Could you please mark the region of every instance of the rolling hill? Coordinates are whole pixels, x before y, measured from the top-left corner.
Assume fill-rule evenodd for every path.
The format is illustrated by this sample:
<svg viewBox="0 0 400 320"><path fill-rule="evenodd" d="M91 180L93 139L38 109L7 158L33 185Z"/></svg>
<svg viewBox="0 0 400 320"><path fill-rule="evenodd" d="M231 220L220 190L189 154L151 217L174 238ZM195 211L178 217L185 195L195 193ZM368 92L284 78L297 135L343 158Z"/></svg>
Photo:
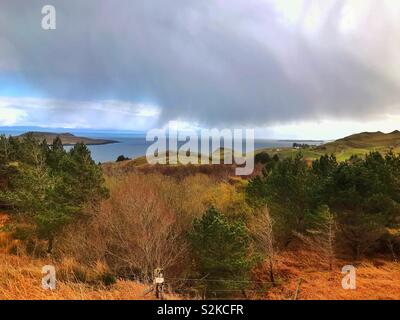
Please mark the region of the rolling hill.
<svg viewBox="0 0 400 320"><path fill-rule="evenodd" d="M324 145L325 148L329 149L342 150L348 148L362 149L381 148L395 148L400 146L400 131L397 130L386 134L380 131L376 132L365 132L351 135L346 137Z"/></svg>
<svg viewBox="0 0 400 320"><path fill-rule="evenodd" d="M317 146L311 146L307 148L266 148L257 150L256 153L265 152L272 154L277 154L284 158L293 156L299 152L301 152L306 159L313 160L325 154L334 154L338 159L342 161L347 159L354 155L362 156L372 151L377 151L385 153L392 149L395 152L400 152L400 131L397 130L389 133L384 133L380 131L376 132L364 132L355 134L330 142Z"/></svg>

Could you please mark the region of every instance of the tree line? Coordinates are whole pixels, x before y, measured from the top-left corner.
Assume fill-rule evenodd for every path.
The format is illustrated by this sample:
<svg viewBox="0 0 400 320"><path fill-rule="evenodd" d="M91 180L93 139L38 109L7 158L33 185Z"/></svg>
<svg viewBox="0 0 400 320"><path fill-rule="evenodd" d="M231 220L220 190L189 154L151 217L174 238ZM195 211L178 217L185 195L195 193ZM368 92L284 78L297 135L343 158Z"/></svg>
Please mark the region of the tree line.
<svg viewBox="0 0 400 320"><path fill-rule="evenodd" d="M18 221L23 223L18 223L15 234L18 238L26 239L34 237L46 240L48 244L47 252L52 253L54 239L64 226L82 217L89 212L88 207L97 205L100 201L108 196L108 191L105 186L101 168L92 160L89 149L82 143L78 143L68 152L64 149L61 141L58 137L49 145L46 140L40 141L28 134L22 138L0 136L0 205L14 213L18 217Z"/></svg>
<svg viewBox="0 0 400 320"><path fill-rule="evenodd" d="M271 158L265 165L262 175L251 180L247 188L246 193L248 203L255 208L268 205L271 213L276 222L275 234L281 246L286 247L299 235L308 235L310 230L320 229L321 234L330 224L331 235L330 239L335 239L333 246L337 254L351 255L355 259L359 259L362 255L389 252L395 257L399 248L400 198L400 156L390 152L384 155L378 152L371 152L363 158L355 156L351 157L348 161L338 162L334 155L325 155L312 162L310 167L299 153L295 158L289 158L278 161Z"/></svg>

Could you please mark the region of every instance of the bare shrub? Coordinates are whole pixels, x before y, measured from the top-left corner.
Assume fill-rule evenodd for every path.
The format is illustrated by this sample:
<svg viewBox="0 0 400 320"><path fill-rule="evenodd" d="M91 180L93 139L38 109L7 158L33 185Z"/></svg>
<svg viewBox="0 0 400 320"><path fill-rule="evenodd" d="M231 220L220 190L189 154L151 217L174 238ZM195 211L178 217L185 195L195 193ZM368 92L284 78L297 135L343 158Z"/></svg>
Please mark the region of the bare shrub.
<svg viewBox="0 0 400 320"><path fill-rule="evenodd" d="M275 258L275 252L273 230L273 221L266 206L262 211L255 215L255 216L251 223L250 228L251 233L255 241L254 241L257 249L264 257L265 255L268 265L268 271L271 283L275 282L274 272Z"/></svg>
<svg viewBox="0 0 400 320"><path fill-rule="evenodd" d="M176 226L176 214L170 209L159 195L157 190L148 176L136 175L128 175L113 186L110 198L102 203L99 209L87 223L82 224L79 228L69 229L64 239L57 244L63 253L72 255L79 261L89 264L95 264L100 261L105 262L112 271L119 276L136 277L145 280L149 279L154 269L158 267L169 269L175 266L184 257L185 245Z"/></svg>
<svg viewBox="0 0 400 320"><path fill-rule="evenodd" d="M194 174L178 179L157 173L131 173L123 176L113 177L108 177L107 182L111 195L109 199L101 203L99 210L92 214L90 219L65 230L63 238L58 241L56 246L61 256L72 256L79 262L92 266L99 262L105 263L115 274L127 277L137 277L141 279L147 279L152 273L154 268L160 267L164 269L168 275L182 275L190 270L190 257L186 253L186 235L192 226L193 219L201 217L211 205L220 208L222 212L233 219L238 218L237 213L242 212L244 200L243 195L238 193L233 185L217 180L205 174Z"/></svg>
<svg viewBox="0 0 400 320"><path fill-rule="evenodd" d="M336 221L334 215L330 211L328 207L322 207L320 211L316 218L316 222L313 224L313 228L307 230L305 234L295 233L303 242L307 247L308 251L314 252L318 254L318 260L322 263L328 266L328 270L332 270L336 255L336 235L338 231Z"/></svg>

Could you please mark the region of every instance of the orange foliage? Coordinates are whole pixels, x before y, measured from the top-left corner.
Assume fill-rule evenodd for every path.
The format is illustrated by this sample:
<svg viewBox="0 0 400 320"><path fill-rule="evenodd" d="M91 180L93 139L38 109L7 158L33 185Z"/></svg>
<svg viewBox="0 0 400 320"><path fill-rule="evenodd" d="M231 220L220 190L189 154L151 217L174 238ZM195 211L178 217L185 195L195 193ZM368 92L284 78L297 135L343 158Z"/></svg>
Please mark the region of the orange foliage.
<svg viewBox="0 0 400 320"><path fill-rule="evenodd" d="M93 286L81 283L68 281L57 281L57 288L53 291L42 289L41 284L42 275L41 268L47 264L52 264L48 261L34 260L26 257L22 257L0 254L0 300L97 300L147 300L156 299L152 293L143 295L148 286L134 281L124 281L118 280L117 283L109 287ZM168 295L164 298L170 299L175 297ZM56 265L56 269L63 266Z"/></svg>
<svg viewBox="0 0 400 320"><path fill-rule="evenodd" d="M331 272L327 270L326 266L322 265L318 262L317 257L307 252L298 251L290 253L285 253L279 257L276 267L277 278L283 281L275 287L271 289L261 298L266 299L293 299L300 279L302 279L298 299L303 300L393 300L400 299L400 266L398 263L385 260L364 261L353 265L357 268L356 279L356 290L347 290L343 289L341 283L344 276L341 272L341 268L346 265L353 264L349 261L338 261ZM267 268L263 271L258 271L255 276L262 279L267 276Z"/></svg>

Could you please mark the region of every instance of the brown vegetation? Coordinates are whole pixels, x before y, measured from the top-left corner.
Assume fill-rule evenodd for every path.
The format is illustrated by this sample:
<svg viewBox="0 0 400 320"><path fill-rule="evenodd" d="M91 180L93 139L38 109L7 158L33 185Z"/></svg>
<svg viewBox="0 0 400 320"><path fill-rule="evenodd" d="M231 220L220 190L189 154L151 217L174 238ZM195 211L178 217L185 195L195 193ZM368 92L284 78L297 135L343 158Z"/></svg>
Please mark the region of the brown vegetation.
<svg viewBox="0 0 400 320"><path fill-rule="evenodd" d="M175 212L171 211L159 193L149 182L149 178L141 175L130 175L123 179L113 186L113 191L110 198L102 203L99 209L87 223L87 221L66 231L58 246L59 250L64 255L70 255L77 258L79 262L89 266L101 261L106 264L114 274L123 275L128 277L134 276L144 280L150 280L154 268L161 267L167 269L175 265L182 258L185 247L179 240L177 217Z"/></svg>
<svg viewBox="0 0 400 320"><path fill-rule="evenodd" d="M135 281L118 279L114 284L107 286L98 281L99 277L108 271L108 267L98 261L89 267L83 265L72 258L64 258L60 260L35 259L23 253L23 248L22 244L13 239L9 233L2 232L0 244L0 299L22 300L26 299L49 300L67 299L76 300L109 299L133 300L154 299L154 294L143 295L149 285ZM350 261L336 260L331 272L326 266L326 262L321 260L320 253L307 250L297 247L290 251L274 253L274 275L277 283L274 287L268 286L263 289L265 293L259 292L253 294L250 290L246 298L261 299L293 299L300 279L302 279L298 299L302 300L317 299L400 299L400 267L397 262L391 262L384 258L371 260L366 259L356 264L357 270L357 290L344 290L341 286L342 275L340 269ZM58 279L56 291L42 290L40 281L42 277L41 268L48 263L56 266ZM270 281L270 264L267 259L264 266L254 271L253 279L257 281ZM15 255L13 250L6 252L4 245L12 241L15 247L19 247L19 254ZM174 295L167 295L167 299L176 299L185 297ZM265 239L266 243L270 242L269 232L260 235L267 235ZM2 215L2 221L9 221L6 215ZM77 229L75 235L81 232ZM86 251L89 256L93 253ZM78 241L83 239L78 237Z"/></svg>
<svg viewBox="0 0 400 320"><path fill-rule="evenodd" d="M92 285L72 280L65 280L61 279L57 281L57 287L54 291L42 289L41 284L42 275L41 270L44 265L49 264L49 261L43 260L34 260L29 257L21 257L3 254L0 254L0 300L137 300L154 299L154 294L142 295L149 286L137 282L131 281L118 280L114 285L108 287L99 285ZM57 270L67 269L72 266L67 264L55 264ZM178 298L167 295L167 299L174 298ZM64 273L61 270L60 274Z"/></svg>
<svg viewBox="0 0 400 320"><path fill-rule="evenodd" d="M303 300L373 300L377 299L384 300L396 300L400 299L400 267L398 263L389 261L385 258L372 260L366 259L361 262L354 265L357 269L356 290L344 290L340 284L344 275L341 272L342 267L351 263L348 261L342 260L336 261L331 272L327 269L325 264L319 261L319 256L303 250L298 250L294 252L289 252L279 255L276 266L276 273L282 281L280 285L270 289L262 298L267 299L293 299L300 279L302 279L299 292L298 299ZM266 278L268 273L267 268L262 272L257 275L265 274Z"/></svg>
<svg viewBox="0 0 400 320"><path fill-rule="evenodd" d="M233 219L249 210L245 203L243 194L235 191L239 187L202 174L191 175L180 180L159 174L151 174L131 173L121 177L108 177L107 183L111 191L111 197L102 203L97 211L91 214L89 219L65 229L63 236L58 240L55 246L57 256L61 257L70 256L86 266L92 266L100 261L109 267L110 272L124 277L140 279L147 282L156 266L164 268L170 277L182 274L190 267L190 256L187 251L187 242L186 233L191 227L193 219L201 217L208 207L213 206L225 213Z"/></svg>
<svg viewBox="0 0 400 320"><path fill-rule="evenodd" d="M113 163L106 163L102 164L103 171L106 175L115 177L122 176L129 173L134 173L153 174L158 173L166 176L173 177L177 179L181 179L189 176L193 176L199 174L203 174L219 181L229 181L235 174L235 165L226 164L214 165L168 165L151 165L147 164L146 160L141 158L131 160ZM256 165L253 174L248 176L243 176L242 179L249 179L260 173L262 169L262 165Z"/></svg>

